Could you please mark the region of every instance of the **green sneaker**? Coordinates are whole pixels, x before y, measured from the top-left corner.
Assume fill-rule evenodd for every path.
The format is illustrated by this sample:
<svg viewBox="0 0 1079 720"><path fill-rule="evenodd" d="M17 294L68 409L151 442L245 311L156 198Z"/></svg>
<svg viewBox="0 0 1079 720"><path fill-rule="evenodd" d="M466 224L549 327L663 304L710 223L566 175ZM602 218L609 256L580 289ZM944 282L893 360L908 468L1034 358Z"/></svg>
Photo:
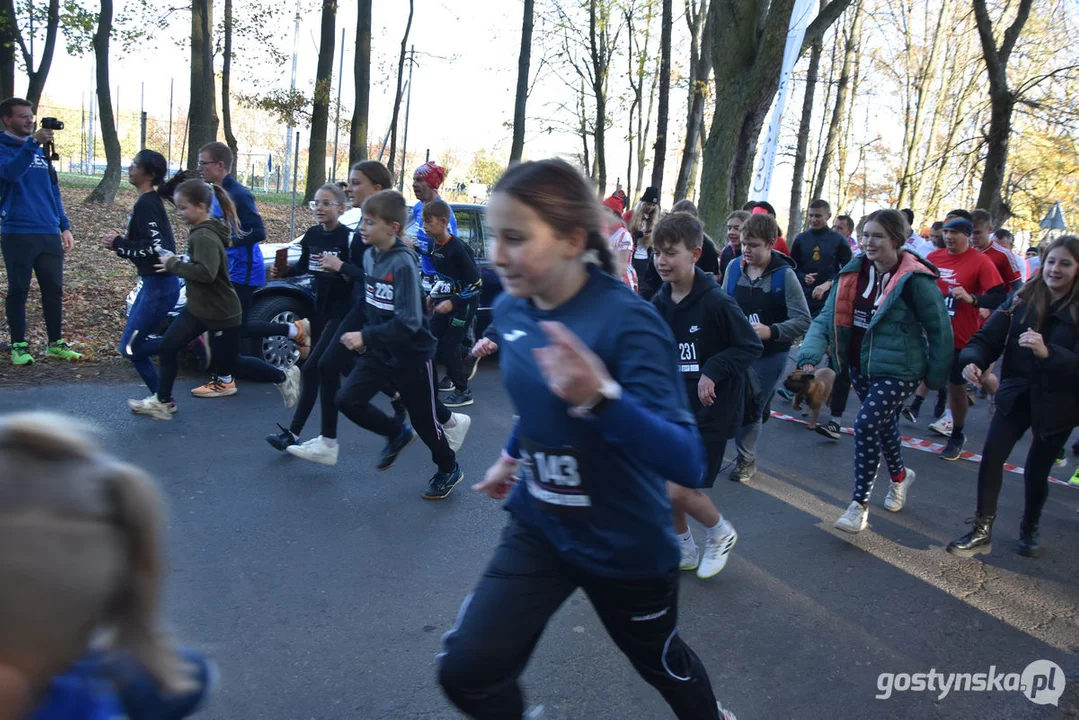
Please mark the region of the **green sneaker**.
<svg viewBox="0 0 1079 720"><path fill-rule="evenodd" d="M11 360L14 365L27 365L35 362L35 358L28 353L28 342L22 342L18 343L12 343L11 350Z"/></svg>
<svg viewBox="0 0 1079 720"><path fill-rule="evenodd" d="M1075 471L1069 480L1069 484L1072 485L1079 486L1079 467L1077 467Z"/></svg>
<svg viewBox="0 0 1079 720"><path fill-rule="evenodd" d="M83 354L73 351L67 343L61 339L47 345L47 357L51 358L55 358L67 361L77 361L83 359Z"/></svg>

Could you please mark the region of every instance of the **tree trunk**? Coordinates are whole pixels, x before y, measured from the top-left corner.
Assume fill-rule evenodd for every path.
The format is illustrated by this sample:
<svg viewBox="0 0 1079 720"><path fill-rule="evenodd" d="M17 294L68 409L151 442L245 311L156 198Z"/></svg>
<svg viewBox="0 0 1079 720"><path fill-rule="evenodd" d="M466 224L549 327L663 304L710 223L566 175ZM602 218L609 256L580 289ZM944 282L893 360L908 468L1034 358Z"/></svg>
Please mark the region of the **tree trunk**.
<svg viewBox="0 0 1079 720"><path fill-rule="evenodd" d="M524 0L524 8L520 51L519 55L517 84L514 110L513 135L509 160L510 165L522 160L526 121L526 110L528 94L529 74L534 12L534 0Z"/></svg>
<svg viewBox="0 0 1079 720"><path fill-rule="evenodd" d="M655 105L655 98L660 74L657 66L656 72L653 73L647 111L643 128L641 126L641 114L638 115L638 146L637 155L638 163L635 193L635 197L639 197L643 186L647 139L651 131L652 112Z"/></svg>
<svg viewBox="0 0 1079 720"><path fill-rule="evenodd" d="M651 23L654 13L654 0L646 0L644 38L643 46L638 46L636 53L628 53L630 64L630 83L634 93L634 99L631 108L629 143L629 156L626 187L628 193L634 177L632 165L635 155L638 165L630 203L638 196L643 182L644 154L648 130L645 126L645 115L643 103L643 93L650 40ZM632 48L635 35L632 21L633 13L631 8L626 13L630 47ZM649 126L655 91L655 82L653 82L649 100L647 115ZM637 133L633 132L632 106L636 108L637 118ZM636 62L636 71L632 68Z"/></svg>
<svg viewBox="0 0 1079 720"><path fill-rule="evenodd" d="M659 105L657 115L657 132L655 144L655 158L652 170L651 185L661 191L663 178L667 143L667 138L671 65L671 38L673 22L672 0L663 0L661 26L661 60L659 84Z"/></svg>
<svg viewBox="0 0 1079 720"><path fill-rule="evenodd" d="M989 128L986 138L986 156L983 174L977 202L977 207L988 209L998 226L1011 216L1010 209L1003 204L1001 193L1007 162L1011 129L1011 115L1016 100L1014 92L1008 87L1007 66L1011 52L1029 16L1033 0L1020 0L1015 20L1006 30L998 49L985 0L974 0L974 12L984 59L989 78L991 111Z"/></svg>
<svg viewBox="0 0 1079 720"><path fill-rule="evenodd" d="M585 88L583 77L579 79L578 104L579 136L582 142L583 151L582 160L582 169L587 173L591 173L593 169L588 141L590 134L587 127L587 111L585 99Z"/></svg>
<svg viewBox="0 0 1079 720"><path fill-rule="evenodd" d="M107 164L103 178L86 199L87 203L111 204L115 198L121 180L121 150L116 128L110 91L109 64L109 53L110 33L112 28L113 0L101 0L98 27L92 41L95 60L98 108L103 142L106 154Z"/></svg>
<svg viewBox="0 0 1079 720"><path fill-rule="evenodd" d="M945 21L950 16L951 0L942 0L928 56L924 64L919 69L916 85L914 89L914 105L910 121L911 129L908 143L903 149L903 166L899 186L897 206L901 208L918 205L915 163L923 151L922 144L923 133L922 129L931 93L931 84L938 74L939 65L938 61L946 32Z"/></svg>
<svg viewBox="0 0 1079 720"><path fill-rule="evenodd" d="M326 162L327 130L331 97L333 66L335 52L336 18L337 0L323 0L321 19L320 47L317 65L315 90L312 111L312 120L309 143L307 175L304 198L305 203L313 199L316 192L326 181Z"/></svg>
<svg viewBox="0 0 1079 720"><path fill-rule="evenodd" d="M854 127L853 120L855 112L855 103L858 96L858 91L862 54L862 48L860 41L855 50L855 59L850 84L850 89L837 145L837 192L833 199L833 212L840 213L846 205L849 193L846 177L849 138Z"/></svg>
<svg viewBox="0 0 1079 720"><path fill-rule="evenodd" d="M14 0L0 0L0 93L4 98L13 97L15 93L15 55L18 32Z"/></svg>
<svg viewBox="0 0 1079 720"><path fill-rule="evenodd" d="M861 29L862 4L860 0L855 8L851 26L846 36L842 68L836 93L836 98L815 183L814 183L811 200L819 199L824 191L828 168L835 149L842 119L846 106L850 80L850 71L854 56L854 52Z"/></svg>
<svg viewBox="0 0 1079 720"><path fill-rule="evenodd" d="M409 0L410 9L405 31L402 39L399 59L396 90L390 129L390 148L387 166L391 173L391 177L396 177L395 159L397 136L397 129L400 107L402 99L402 90L403 74L407 43L409 35L414 12L414 0ZM406 161L402 157L402 164Z"/></svg>
<svg viewBox="0 0 1079 720"><path fill-rule="evenodd" d="M718 228L731 208L741 207L748 195L757 143L764 120L778 87L779 76L794 0L772 0L767 13L762 10L758 0L743 4L711 2L710 12L715 14L713 25L713 65L715 72L715 110L704 152L700 205L701 218L707 228ZM810 46L847 7L851 0L833 0L807 28L802 50ZM744 7L751 4L756 8L756 12Z"/></svg>
<svg viewBox="0 0 1079 720"><path fill-rule="evenodd" d="M197 170L199 148L216 140L219 120L216 114L212 52L212 0L192 0L191 11L192 26L191 35L191 71L188 134L188 169Z"/></svg>
<svg viewBox="0 0 1079 720"><path fill-rule="evenodd" d="M33 58L28 52L24 52L29 81L26 98L31 104L35 113L49 73L54 54L59 27L59 0L50 0L47 15L46 39L41 59L36 70L33 67Z"/></svg>
<svg viewBox="0 0 1079 720"><path fill-rule="evenodd" d="M594 157L594 164L593 178L600 194L605 193L606 181L605 132L606 128L606 81L610 60L610 55L606 24L610 13L601 7L597 18L597 4L600 0L589 0L589 45L591 68L591 88L595 98Z"/></svg>
<svg viewBox="0 0 1079 720"><path fill-rule="evenodd" d="M223 31L223 62L221 79L222 97L222 114L223 130L227 144L232 152L233 160L230 172L235 174L238 163L238 143L232 129L231 115L230 89L232 54L232 33L233 29L232 14L232 6L233 0L225 0Z"/></svg>
<svg viewBox="0 0 1079 720"><path fill-rule="evenodd" d="M810 131L820 60L823 48L823 36L811 44L802 112L799 126L793 170L789 216L789 220L786 237L793 239L802 230L803 224L802 198L804 189L804 179ZM822 10L828 0L821 0Z"/></svg>
<svg viewBox="0 0 1079 720"><path fill-rule="evenodd" d="M692 12L693 0L688 0L686 14L690 32L691 43L690 82L688 94L686 137L673 197L676 202L687 197L694 179L698 158L708 80L711 69L712 57L710 48L712 29L704 19L712 17L708 11L708 0L703 0L696 13Z"/></svg>
<svg viewBox="0 0 1079 720"><path fill-rule="evenodd" d="M372 0L358 0L357 32L356 41L356 54L354 67L355 103L351 124L349 162L350 167L356 163L367 159L368 131L368 123L370 100L370 73L372 10Z"/></svg>

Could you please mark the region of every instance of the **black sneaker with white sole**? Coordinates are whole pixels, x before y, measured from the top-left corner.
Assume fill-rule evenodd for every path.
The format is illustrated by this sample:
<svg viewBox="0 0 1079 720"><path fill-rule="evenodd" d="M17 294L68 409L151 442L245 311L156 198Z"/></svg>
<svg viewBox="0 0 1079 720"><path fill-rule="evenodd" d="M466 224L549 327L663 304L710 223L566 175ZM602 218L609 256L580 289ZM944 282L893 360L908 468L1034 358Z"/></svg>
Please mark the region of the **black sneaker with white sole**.
<svg viewBox="0 0 1079 720"><path fill-rule="evenodd" d="M909 407L904 407L901 411L901 416L909 422L917 424L917 414Z"/></svg>
<svg viewBox="0 0 1079 720"><path fill-rule="evenodd" d="M438 472L431 478L426 489L422 494L422 498L430 500L441 500L448 496L453 489L463 480L464 476L459 464L450 472Z"/></svg>
<svg viewBox="0 0 1079 720"><path fill-rule="evenodd" d="M443 402L444 406L448 408L454 408L472 405L474 401L471 390L467 389L463 391L456 390L448 395Z"/></svg>
<svg viewBox="0 0 1079 720"><path fill-rule="evenodd" d="M289 429L277 424L281 432L265 436L265 439L272 447L281 452L285 452L288 447L297 444L297 438Z"/></svg>
<svg viewBox="0 0 1079 720"><path fill-rule="evenodd" d="M833 440L837 440L840 439L841 433L841 427L837 421L833 419L824 424L818 424L815 429L817 433Z"/></svg>
<svg viewBox="0 0 1079 720"><path fill-rule="evenodd" d="M455 386L452 380L448 377L444 377L439 384L438 387L439 392L450 392L454 390Z"/></svg>
<svg viewBox="0 0 1079 720"><path fill-rule="evenodd" d="M950 461L954 461L960 459L965 443L965 435L960 435L957 439L954 435L949 438L945 447L939 455L944 459Z"/></svg>

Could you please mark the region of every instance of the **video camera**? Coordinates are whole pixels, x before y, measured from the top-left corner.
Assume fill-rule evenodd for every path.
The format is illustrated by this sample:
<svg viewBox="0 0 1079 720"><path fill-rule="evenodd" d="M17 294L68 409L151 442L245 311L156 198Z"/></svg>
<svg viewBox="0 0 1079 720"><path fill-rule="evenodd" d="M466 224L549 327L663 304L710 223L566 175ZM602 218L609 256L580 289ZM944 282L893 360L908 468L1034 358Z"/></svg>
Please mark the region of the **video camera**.
<svg viewBox="0 0 1079 720"><path fill-rule="evenodd" d="M41 128L55 131L64 129L64 122L58 119L51 117L46 117L41 119ZM59 161L60 157L55 150L54 143L50 141L44 148L47 157L52 161Z"/></svg>

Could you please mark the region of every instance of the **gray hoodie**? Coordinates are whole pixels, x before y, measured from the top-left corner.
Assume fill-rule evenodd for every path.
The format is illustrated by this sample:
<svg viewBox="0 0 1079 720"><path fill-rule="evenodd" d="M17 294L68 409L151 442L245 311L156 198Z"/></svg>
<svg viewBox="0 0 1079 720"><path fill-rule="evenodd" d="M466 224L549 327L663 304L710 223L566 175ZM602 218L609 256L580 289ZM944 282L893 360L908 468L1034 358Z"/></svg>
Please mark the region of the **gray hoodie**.
<svg viewBox="0 0 1079 720"><path fill-rule="evenodd" d="M434 357L436 342L429 329L428 321L422 309L422 290L418 266L418 256L398 238L396 244L384 252L373 248L364 254L366 321L362 331L367 354L389 365L397 367L424 363Z"/></svg>

